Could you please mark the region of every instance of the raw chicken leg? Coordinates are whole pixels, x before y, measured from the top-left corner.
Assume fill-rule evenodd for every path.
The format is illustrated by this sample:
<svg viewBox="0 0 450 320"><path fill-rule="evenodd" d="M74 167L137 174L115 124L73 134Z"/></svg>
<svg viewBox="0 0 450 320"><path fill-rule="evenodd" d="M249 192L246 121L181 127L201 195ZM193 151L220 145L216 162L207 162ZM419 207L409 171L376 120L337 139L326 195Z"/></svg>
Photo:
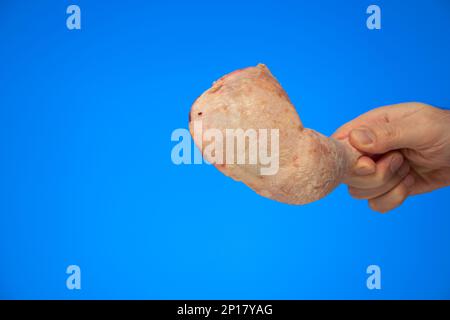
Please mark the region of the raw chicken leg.
<svg viewBox="0 0 450 320"><path fill-rule="evenodd" d="M274 175L261 175L262 163L250 164L214 164L222 173L244 183L259 194L265 197L289 204L305 204L324 197L340 184L360 155L347 141L339 141L326 137L315 131L304 127L294 107L291 103L286 93L264 64L254 67L250 67L230 73L217 81L195 101L189 115L189 127L196 144L203 152L211 141L195 133L195 123L201 123L203 131L210 129L218 129L226 136L225 129L279 129L279 169Z"/></svg>

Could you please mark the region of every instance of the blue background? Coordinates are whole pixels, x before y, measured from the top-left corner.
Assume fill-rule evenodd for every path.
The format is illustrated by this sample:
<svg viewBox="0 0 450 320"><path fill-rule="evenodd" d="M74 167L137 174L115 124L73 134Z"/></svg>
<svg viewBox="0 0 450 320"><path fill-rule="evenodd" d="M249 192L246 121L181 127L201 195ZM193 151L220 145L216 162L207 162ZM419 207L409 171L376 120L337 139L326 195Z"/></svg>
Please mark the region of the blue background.
<svg viewBox="0 0 450 320"><path fill-rule="evenodd" d="M373 32L366 28L366 8L373 2L365 1L72 1L0 1L0 298L85 298L214 299L218 298L251 299L351 298L355 299L404 298L450 298L450 241L449 188L411 198L400 208L383 216L368 209L367 202L352 200L343 185L325 199L306 206L290 206L265 199L207 165L175 166L171 161L171 132L177 128L186 128L191 103L220 76L238 68L265 63L287 90L305 125L328 135L342 124L375 107L409 100L450 107L450 2L445 0L424 1L375 1L382 9L382 30ZM382 269L382 291L366 289L366 268L373 263ZM66 29L66 7L74 3L81 7L82 30ZM70 291L65 287L67 265L80 265L82 289Z"/></svg>

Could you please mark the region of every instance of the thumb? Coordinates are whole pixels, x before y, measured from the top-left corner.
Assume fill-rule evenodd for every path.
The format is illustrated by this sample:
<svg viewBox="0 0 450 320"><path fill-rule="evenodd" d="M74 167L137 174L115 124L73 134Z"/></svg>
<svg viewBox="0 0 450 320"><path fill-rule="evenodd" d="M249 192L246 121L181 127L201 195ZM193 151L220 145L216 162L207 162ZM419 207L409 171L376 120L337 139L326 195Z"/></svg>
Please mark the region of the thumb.
<svg viewBox="0 0 450 320"><path fill-rule="evenodd" d="M353 146L363 152L374 154L378 154L385 153L389 151L404 148L412 148L419 142L417 137L418 131L414 126L409 125L404 121L392 121L394 122L373 124L362 126L350 132L350 141Z"/></svg>

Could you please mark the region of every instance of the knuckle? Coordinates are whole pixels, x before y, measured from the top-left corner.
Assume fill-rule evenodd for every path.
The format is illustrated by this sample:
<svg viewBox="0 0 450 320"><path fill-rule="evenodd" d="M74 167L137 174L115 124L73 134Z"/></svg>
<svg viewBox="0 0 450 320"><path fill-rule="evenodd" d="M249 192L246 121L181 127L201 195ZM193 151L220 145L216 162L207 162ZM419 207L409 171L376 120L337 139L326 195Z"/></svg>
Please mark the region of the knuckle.
<svg viewBox="0 0 450 320"><path fill-rule="evenodd" d="M388 124L377 127L379 128L377 134L379 139L376 140L380 142L381 143L385 143L394 139L397 137L397 131L396 127Z"/></svg>
<svg viewBox="0 0 450 320"><path fill-rule="evenodd" d="M381 151L385 152L393 149L393 146L397 140L399 136L399 131L400 129L390 123L386 123L384 124L380 124L373 128L373 132L375 141L372 146L373 149L377 151Z"/></svg>

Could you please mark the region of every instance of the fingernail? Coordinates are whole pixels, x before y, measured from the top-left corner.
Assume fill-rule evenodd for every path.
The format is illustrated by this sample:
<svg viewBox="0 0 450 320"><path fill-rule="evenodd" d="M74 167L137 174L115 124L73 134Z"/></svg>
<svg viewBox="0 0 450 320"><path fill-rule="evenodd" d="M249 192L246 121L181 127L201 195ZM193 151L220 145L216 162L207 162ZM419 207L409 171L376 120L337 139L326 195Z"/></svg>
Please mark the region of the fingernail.
<svg viewBox="0 0 450 320"><path fill-rule="evenodd" d="M397 154L393 156L390 163L390 169L392 173L396 173L399 169L401 166L403 162L403 157L398 154Z"/></svg>
<svg viewBox="0 0 450 320"><path fill-rule="evenodd" d="M413 176L412 175L408 175L404 180L404 182L403 182L406 187L410 188L414 184L415 180Z"/></svg>
<svg viewBox="0 0 450 320"><path fill-rule="evenodd" d="M360 144L365 145L369 145L373 143L374 141L373 135L368 129L364 129L360 128L361 129L356 129L351 132L351 134L355 140L357 140Z"/></svg>

